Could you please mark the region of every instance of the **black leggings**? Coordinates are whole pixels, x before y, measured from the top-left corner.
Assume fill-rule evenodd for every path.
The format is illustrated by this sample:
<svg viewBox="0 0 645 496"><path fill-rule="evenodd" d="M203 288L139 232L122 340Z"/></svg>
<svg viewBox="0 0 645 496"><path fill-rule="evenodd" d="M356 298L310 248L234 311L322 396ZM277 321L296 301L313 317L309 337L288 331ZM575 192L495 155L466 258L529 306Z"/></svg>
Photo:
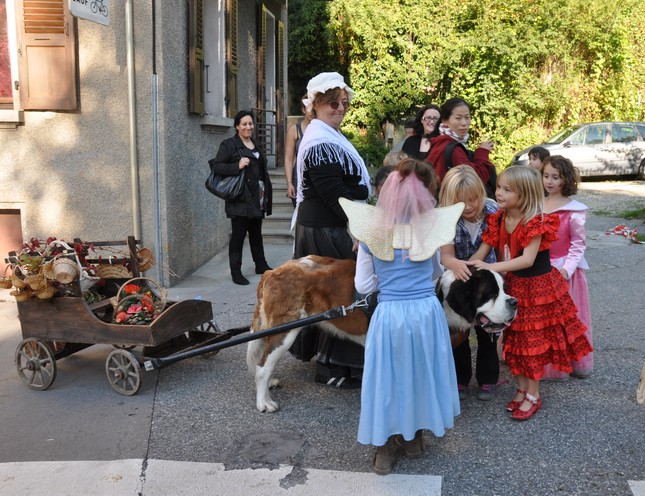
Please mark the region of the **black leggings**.
<svg viewBox="0 0 645 496"><path fill-rule="evenodd" d="M499 360L497 352L497 341L498 337L485 331L480 327L476 327L477 344L478 343L476 355L476 378L477 382L480 386L484 384L497 384L499 377ZM468 386L472 376L472 363L471 350L468 337L462 344L453 349L453 353L455 364L458 384Z"/></svg>
<svg viewBox="0 0 645 496"><path fill-rule="evenodd" d="M229 244L229 257L232 269L240 269L244 242L247 232L249 236L249 242L254 261L259 264L264 261L264 255L262 233L262 218L254 218L236 217L231 219L232 232Z"/></svg>

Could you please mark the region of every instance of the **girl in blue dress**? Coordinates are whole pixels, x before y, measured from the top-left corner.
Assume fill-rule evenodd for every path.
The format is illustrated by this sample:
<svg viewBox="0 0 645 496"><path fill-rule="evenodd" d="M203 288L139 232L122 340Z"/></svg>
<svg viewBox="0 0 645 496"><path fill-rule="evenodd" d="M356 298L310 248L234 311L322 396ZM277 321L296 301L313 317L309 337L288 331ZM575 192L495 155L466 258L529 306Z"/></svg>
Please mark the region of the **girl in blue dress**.
<svg viewBox="0 0 645 496"><path fill-rule="evenodd" d="M453 428L455 418L460 412L456 375L446 317L436 296L432 279L433 268L432 257L437 248L454 239L456 223L463 209L463 202L450 207L435 209L436 200L430 192L436 189L436 175L429 164L408 157L400 162L386 180L375 207L347 201L341 203L348 216L350 231L361 242L358 250L355 282L358 293L379 291L378 304L371 320L366 340L358 442L377 446L372 469L378 474L387 475L401 456L417 457L422 455L422 430L429 430L437 436L443 436L447 428Z"/></svg>

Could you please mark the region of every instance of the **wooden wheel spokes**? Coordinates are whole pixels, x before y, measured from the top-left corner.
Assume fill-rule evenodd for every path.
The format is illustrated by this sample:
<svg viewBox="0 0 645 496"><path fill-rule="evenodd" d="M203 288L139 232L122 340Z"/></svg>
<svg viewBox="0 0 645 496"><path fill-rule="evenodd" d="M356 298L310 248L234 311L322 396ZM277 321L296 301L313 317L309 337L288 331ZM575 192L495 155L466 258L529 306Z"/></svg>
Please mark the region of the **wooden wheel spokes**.
<svg viewBox="0 0 645 496"><path fill-rule="evenodd" d="M18 346L15 355L15 363L18 374L22 381L29 387L36 390L45 390L52 384L56 376L56 362L52 351L46 343L36 338L29 338L22 341Z"/></svg>
<svg viewBox="0 0 645 496"><path fill-rule="evenodd" d="M140 366L135 356L128 351L122 349L118 349L111 352L106 361L106 374L110 383L114 390L123 395L133 395L137 393L141 385L141 375Z"/></svg>

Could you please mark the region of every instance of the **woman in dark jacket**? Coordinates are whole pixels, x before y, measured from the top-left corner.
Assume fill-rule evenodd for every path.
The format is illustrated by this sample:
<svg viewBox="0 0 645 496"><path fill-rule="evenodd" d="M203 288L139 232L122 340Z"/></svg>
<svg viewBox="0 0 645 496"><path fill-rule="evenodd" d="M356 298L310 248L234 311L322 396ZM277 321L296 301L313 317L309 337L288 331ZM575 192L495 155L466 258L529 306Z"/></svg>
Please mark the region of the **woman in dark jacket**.
<svg viewBox="0 0 645 496"><path fill-rule="evenodd" d="M441 121L439 128L439 135L431 139L431 150L426 160L433 165L435 171L442 181L448 170L444 155L447 145L455 142L462 145L454 148L451 156L452 166L463 165L468 165L472 167L485 185L489 179L494 166L489 159L489 155L493 148L493 141L487 140L480 144L471 158L464 149L468 142L471 117L470 105L464 100L460 98L451 98L440 107Z"/></svg>
<svg viewBox="0 0 645 496"><path fill-rule="evenodd" d="M240 285L248 285L249 281L243 276L241 271L244 240L248 231L250 247L255 266L255 274L261 274L271 269L265 258L261 228L264 215L271 215L272 203L272 187L268 173L266 159L253 139L254 121L252 112L243 109L234 116L234 126L237 132L234 136L223 141L220 145L216 157L209 162L212 171L223 176L238 175L245 169L245 179L244 192L238 199L225 202L225 210L227 217L231 219L232 232L229 247L229 262L233 283Z"/></svg>
<svg viewBox="0 0 645 496"><path fill-rule="evenodd" d="M401 149L409 156L421 160L425 160L429 154L431 146L430 139L438 135L438 127L440 116L440 111L439 107L433 104L429 104L420 108L415 118L414 130L414 134L406 139Z"/></svg>

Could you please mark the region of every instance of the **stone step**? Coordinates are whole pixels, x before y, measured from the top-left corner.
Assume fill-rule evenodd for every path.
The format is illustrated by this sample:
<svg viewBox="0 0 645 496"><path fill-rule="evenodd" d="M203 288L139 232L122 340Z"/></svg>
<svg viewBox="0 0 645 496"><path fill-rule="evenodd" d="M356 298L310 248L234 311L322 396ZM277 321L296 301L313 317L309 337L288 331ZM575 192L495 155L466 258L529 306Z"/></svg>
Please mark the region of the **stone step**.
<svg viewBox="0 0 645 496"><path fill-rule="evenodd" d="M267 217L263 221L263 239L268 242L275 243L293 243L293 235L290 229L293 212L294 208L290 198L286 198L287 186L285 179L283 166L278 168L269 169L269 174L273 189L272 215Z"/></svg>

